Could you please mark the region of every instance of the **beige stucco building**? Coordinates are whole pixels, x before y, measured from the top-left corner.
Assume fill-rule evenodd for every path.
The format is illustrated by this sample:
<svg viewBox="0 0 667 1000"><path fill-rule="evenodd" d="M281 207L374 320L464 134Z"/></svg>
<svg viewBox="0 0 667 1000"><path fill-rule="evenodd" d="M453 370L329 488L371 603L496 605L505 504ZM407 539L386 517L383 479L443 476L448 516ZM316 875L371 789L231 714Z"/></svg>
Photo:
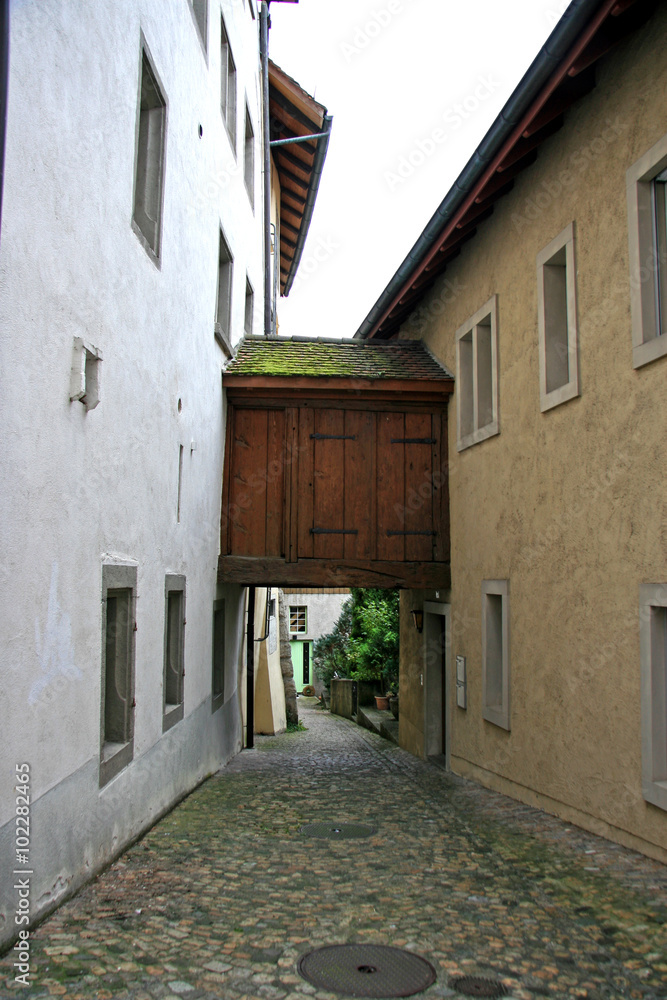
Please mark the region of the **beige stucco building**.
<svg viewBox="0 0 667 1000"><path fill-rule="evenodd" d="M559 26L540 56L550 50L554 58L538 77L535 63L500 117L515 130L492 131L442 207L440 222L400 269L356 336L420 338L457 377L449 409L451 589L402 592L400 744L418 755L447 754L452 770L661 860L667 860L667 497L664 453L667 436L667 243L665 239L665 184L667 161L667 5L580 3L579 23ZM598 60L593 46L615 30L618 43ZM417 633L409 613L424 609L424 631Z"/></svg>

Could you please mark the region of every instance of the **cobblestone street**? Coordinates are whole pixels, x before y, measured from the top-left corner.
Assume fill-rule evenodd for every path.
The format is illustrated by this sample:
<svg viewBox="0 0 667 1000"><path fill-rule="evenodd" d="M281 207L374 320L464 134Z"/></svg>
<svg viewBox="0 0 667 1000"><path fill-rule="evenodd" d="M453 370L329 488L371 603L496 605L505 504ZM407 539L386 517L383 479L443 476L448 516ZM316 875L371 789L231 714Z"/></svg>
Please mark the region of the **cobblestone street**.
<svg viewBox="0 0 667 1000"><path fill-rule="evenodd" d="M31 937L31 987L14 984L11 952L1 960L1 996L159 1000L287 1000L307 996L333 1000L340 995L320 991L300 977L295 964L301 955L318 946L348 942L390 945L414 951L432 962L438 978L423 996L458 996L449 984L460 975L476 975L502 982L508 995L523 1000L536 997L667 998L667 872L663 866L446 773L434 765L417 760L380 737L302 703L300 710L307 731L257 739L257 749L243 753L186 799L104 873L48 919ZM330 841L306 836L299 829L308 822L370 823L377 831L368 839Z"/></svg>

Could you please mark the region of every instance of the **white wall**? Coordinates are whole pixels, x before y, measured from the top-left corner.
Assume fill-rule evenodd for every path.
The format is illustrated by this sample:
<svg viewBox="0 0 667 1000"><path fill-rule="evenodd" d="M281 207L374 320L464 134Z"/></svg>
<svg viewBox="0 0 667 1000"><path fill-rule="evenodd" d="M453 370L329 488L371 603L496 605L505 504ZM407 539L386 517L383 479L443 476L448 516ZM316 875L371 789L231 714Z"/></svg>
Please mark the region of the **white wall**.
<svg viewBox="0 0 667 1000"><path fill-rule="evenodd" d="M211 642L217 566L224 426L221 370L226 360L213 335L220 223L234 256L232 340L243 334L246 269L255 291L255 329L262 316L261 154L256 146L254 214L243 181L244 95L248 98L256 138L260 135L257 23L239 0L221 0L238 73L237 166L220 113L220 3L209 3L208 52L204 52L188 0L117 0L112 4L82 4L76 0L11 3L10 78L0 265L0 400L3 434L0 509L0 569L6 595L0 613L0 726L5 764L0 780L0 844L4 851L13 833L13 771L15 762L30 763L36 864L31 899L33 917L71 890L171 803L240 748L241 734L237 691L238 636L243 614L240 588L217 590L227 599L228 681L224 708L211 714ZM104 789L99 789L102 587L102 564L120 557L138 565L134 761ZM155 266L131 227L141 31L168 101L160 267ZM166 573L183 573L187 580L185 644L185 718L162 736L164 581ZM68 399L74 336L101 348L101 402L94 411ZM15 895L3 872L0 940L12 937ZM179 445L184 447L180 524L176 521Z"/></svg>

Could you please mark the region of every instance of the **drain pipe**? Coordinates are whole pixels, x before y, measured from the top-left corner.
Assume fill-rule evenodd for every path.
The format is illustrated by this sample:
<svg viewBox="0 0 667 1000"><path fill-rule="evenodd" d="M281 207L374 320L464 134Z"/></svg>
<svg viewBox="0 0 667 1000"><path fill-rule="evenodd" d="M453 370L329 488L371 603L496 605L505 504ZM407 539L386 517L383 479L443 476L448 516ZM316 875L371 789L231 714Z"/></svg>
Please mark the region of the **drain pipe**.
<svg viewBox="0 0 667 1000"><path fill-rule="evenodd" d="M255 604L255 587L251 585L248 589L248 613L246 643L247 647L246 653L246 749L254 749L254 652Z"/></svg>
<svg viewBox="0 0 667 1000"><path fill-rule="evenodd" d="M272 304L270 268L271 264L271 163L270 136L269 83L269 51L268 47L269 19L269 3L263 0L260 15L260 49L262 68L264 177L264 336L269 337L272 331ZM274 269L279 265L277 242L274 248Z"/></svg>

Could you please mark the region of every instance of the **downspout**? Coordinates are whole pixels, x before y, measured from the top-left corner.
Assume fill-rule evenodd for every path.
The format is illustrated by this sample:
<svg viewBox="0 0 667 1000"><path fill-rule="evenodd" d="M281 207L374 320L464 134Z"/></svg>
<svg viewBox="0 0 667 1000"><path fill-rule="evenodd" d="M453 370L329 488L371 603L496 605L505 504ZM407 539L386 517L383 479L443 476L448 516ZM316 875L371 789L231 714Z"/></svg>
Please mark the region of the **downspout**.
<svg viewBox="0 0 667 1000"><path fill-rule="evenodd" d="M262 65L263 125L264 195L264 336L269 337L272 331L271 265L271 161L270 138L269 81L269 57L268 52L269 4L265 0L262 4L260 16L260 50ZM279 255L276 241L275 250L274 268L278 266Z"/></svg>
<svg viewBox="0 0 667 1000"><path fill-rule="evenodd" d="M248 612L246 642L246 743L246 749L254 749L254 644L255 614L255 587L251 585L248 589Z"/></svg>

